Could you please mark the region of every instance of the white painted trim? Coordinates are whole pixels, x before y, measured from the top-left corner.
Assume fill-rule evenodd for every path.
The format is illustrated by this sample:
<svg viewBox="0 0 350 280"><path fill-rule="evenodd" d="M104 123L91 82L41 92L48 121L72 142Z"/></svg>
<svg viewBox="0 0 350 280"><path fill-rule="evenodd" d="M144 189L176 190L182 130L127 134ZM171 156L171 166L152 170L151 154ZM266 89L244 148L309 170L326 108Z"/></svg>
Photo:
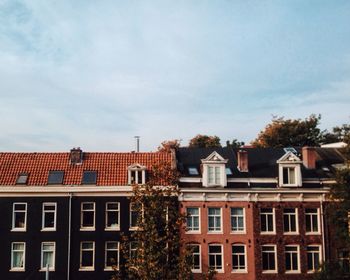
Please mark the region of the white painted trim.
<svg viewBox="0 0 350 280"><path fill-rule="evenodd" d="M199 206L187 206L186 209L186 222L187 220L187 209L190 208L198 208L199 230L188 230L187 227L187 223L186 225L186 229L185 233L188 234L200 234L201 232L201 207Z"/></svg>
<svg viewBox="0 0 350 280"><path fill-rule="evenodd" d="M294 244L287 244L289 245L285 245L284 249L285 253L286 256L286 248L289 247L297 247L297 258L298 270L287 270L286 268L285 273L288 274L296 274L301 273L300 255L300 245Z"/></svg>
<svg viewBox="0 0 350 280"><path fill-rule="evenodd" d="M82 202L81 201L80 214L80 231L95 231L96 217L96 203L91 201L86 201ZM83 223L83 213L85 212L93 212L94 218L93 222L93 226L84 226ZM83 206L84 204L88 204L91 203L93 204L93 210L83 210Z"/></svg>
<svg viewBox="0 0 350 280"><path fill-rule="evenodd" d="M26 242L18 242L16 241L11 243L11 266L10 271L13 272L24 272L25 270L25 265L26 249ZM23 244L23 267L13 267L13 252L14 254L13 245L16 244Z"/></svg>
<svg viewBox="0 0 350 280"><path fill-rule="evenodd" d="M49 271L55 271L55 263L56 247L56 242L52 241L43 241L45 242L41 242L41 255L40 270L38 271L46 271L46 267L43 266L43 260L44 262L43 255L44 252L43 249L44 244L48 244L52 245L53 243L53 266L50 268L49 266Z"/></svg>
<svg viewBox="0 0 350 280"><path fill-rule="evenodd" d="M55 202L43 202L42 205L42 226L41 231L56 231L57 219L57 203ZM45 206L53 206L55 207L54 214L54 227L45 227L45 213L49 212L50 214L52 211L53 210L47 211L46 209L46 211L44 210Z"/></svg>
<svg viewBox="0 0 350 280"><path fill-rule="evenodd" d="M120 229L120 211L121 211L120 207L120 203L115 201L108 201L110 202L106 202L105 207L105 231L119 231ZM118 222L117 226L113 227L109 227L107 223L108 221L108 212L117 212L118 214ZM116 210L108 210L108 205L111 204L116 204L118 205L118 209Z"/></svg>
<svg viewBox="0 0 350 280"><path fill-rule="evenodd" d="M230 207L230 233L235 235L242 234L246 234L246 214L245 207L241 206L236 206L234 207ZM232 209L234 208L242 208L243 210L243 230L235 230L235 232L232 228Z"/></svg>
<svg viewBox="0 0 350 280"><path fill-rule="evenodd" d="M199 248L199 267L201 268L197 269L193 269L191 268L192 273L202 273L202 261L201 248L201 244L197 243L190 243L187 245L192 246L198 246Z"/></svg>
<svg viewBox="0 0 350 280"><path fill-rule="evenodd" d="M93 241L81 241L80 244L80 256L79 271L94 271L95 259L95 242ZM82 251L83 253L82 244L85 243L91 243L93 244L92 248L93 254L92 266L84 267L82 265ZM88 250L85 249L84 251L91 251L90 249Z"/></svg>
<svg viewBox="0 0 350 280"><path fill-rule="evenodd" d="M267 274L271 273L276 274L278 271L277 249L277 245L273 244L264 244L262 245L261 246L261 256L262 258L263 251L263 247L266 246L270 246L274 247L275 266L275 270L263 270L263 267L261 267L262 271L263 274ZM263 266L263 263L260 264Z"/></svg>
<svg viewBox="0 0 350 280"><path fill-rule="evenodd" d="M116 265L116 270L119 270L120 258L120 242L118 241L105 241L105 252L104 269L105 271L109 271L114 270L112 266L107 266L107 252L110 251L117 251L118 261L118 263ZM108 249L107 246L108 243L117 243L117 249L113 250L112 249Z"/></svg>
<svg viewBox="0 0 350 280"><path fill-rule="evenodd" d="M221 257L222 269L218 270L216 269L214 270L218 273L224 273L225 268L224 255L224 248L222 244L216 243L211 243L209 244L208 245L208 267L210 267L210 255L209 250L210 246L220 246L221 248Z"/></svg>
<svg viewBox="0 0 350 280"><path fill-rule="evenodd" d="M245 265L245 269L233 269L233 261L231 264L231 273L239 274L240 273L248 273L248 269L247 254L247 248L246 244L240 243L234 243L232 244L231 245L231 261L233 258L233 247L236 246L243 246L244 248L244 253Z"/></svg>
<svg viewBox="0 0 350 280"><path fill-rule="evenodd" d="M27 216L28 206L26 202L15 202L13 203L12 214L12 227L11 231L17 231L24 232L26 231L27 221ZM24 227L20 227L16 228L15 225L15 212L21 212L25 212L24 221ZM15 211L15 205L19 205L20 204L25 205L25 210L17 210ZM22 195L21 197L23 197Z"/></svg>

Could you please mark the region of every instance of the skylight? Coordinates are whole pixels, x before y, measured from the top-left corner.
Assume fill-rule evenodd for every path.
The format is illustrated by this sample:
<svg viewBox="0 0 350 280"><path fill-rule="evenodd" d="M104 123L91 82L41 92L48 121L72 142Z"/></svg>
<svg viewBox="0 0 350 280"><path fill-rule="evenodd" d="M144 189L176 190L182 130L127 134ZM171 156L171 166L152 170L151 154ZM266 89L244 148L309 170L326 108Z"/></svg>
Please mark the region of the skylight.
<svg viewBox="0 0 350 280"><path fill-rule="evenodd" d="M83 173L82 184L96 184L97 178L97 172L95 171L84 171Z"/></svg>
<svg viewBox="0 0 350 280"><path fill-rule="evenodd" d="M292 152L293 154L297 154L297 150L296 152L295 148L291 147L288 147L284 148L285 153Z"/></svg>
<svg viewBox="0 0 350 280"><path fill-rule="evenodd" d="M18 176L16 183L17 184L27 184L28 176L30 174L26 173L20 173Z"/></svg>
<svg viewBox="0 0 350 280"><path fill-rule="evenodd" d="M188 171L190 175L199 175L198 169L195 167L188 167Z"/></svg>
<svg viewBox="0 0 350 280"><path fill-rule="evenodd" d="M225 172L226 170L226 175L232 175L233 174L231 168L227 167L226 166Z"/></svg>
<svg viewBox="0 0 350 280"><path fill-rule="evenodd" d="M63 183L64 171L50 171L49 173L48 180L48 184L61 184Z"/></svg>

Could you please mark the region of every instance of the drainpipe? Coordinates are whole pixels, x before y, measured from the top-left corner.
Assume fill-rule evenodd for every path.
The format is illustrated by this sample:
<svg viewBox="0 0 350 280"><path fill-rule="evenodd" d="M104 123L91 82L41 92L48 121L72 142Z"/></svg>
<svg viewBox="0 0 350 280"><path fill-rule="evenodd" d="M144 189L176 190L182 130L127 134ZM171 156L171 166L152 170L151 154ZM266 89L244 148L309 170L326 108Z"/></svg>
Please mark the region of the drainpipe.
<svg viewBox="0 0 350 280"><path fill-rule="evenodd" d="M72 198L72 193L69 193L69 205L68 222L68 237L67 260L67 280L70 280L70 262L71 244L71 216L72 210L71 212Z"/></svg>
<svg viewBox="0 0 350 280"><path fill-rule="evenodd" d="M323 262L327 261L326 260L326 256L325 251L326 250L325 245L325 236L324 221L324 217L323 204L325 197L325 195L323 194L320 202L321 218L321 222L322 238L322 252Z"/></svg>

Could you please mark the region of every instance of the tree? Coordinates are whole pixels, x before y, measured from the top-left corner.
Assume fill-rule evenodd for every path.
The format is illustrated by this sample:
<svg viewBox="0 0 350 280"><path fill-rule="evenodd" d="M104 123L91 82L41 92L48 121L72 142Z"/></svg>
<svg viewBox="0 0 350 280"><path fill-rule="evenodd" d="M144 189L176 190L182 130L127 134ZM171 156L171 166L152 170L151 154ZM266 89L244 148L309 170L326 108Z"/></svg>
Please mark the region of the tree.
<svg viewBox="0 0 350 280"><path fill-rule="evenodd" d="M211 147L221 147L220 140L221 139L217 136L211 136L198 134L195 137L191 139L189 143L189 147L196 147L200 148Z"/></svg>
<svg viewBox="0 0 350 280"><path fill-rule="evenodd" d="M133 211L133 213L137 213L137 229L130 237L124 236L121 249L125 262L121 265L120 270L116 272L113 279L129 279L152 280L164 279L181 280L190 279L191 271L191 252L182 243L180 239L180 231L184 224L184 216L181 216L178 210L178 189L176 186L178 175L167 163L158 163L152 167L152 171L149 180L145 185L133 185L133 193L130 199Z"/></svg>
<svg viewBox="0 0 350 280"><path fill-rule="evenodd" d="M179 148L181 144L181 140L175 139L173 140L169 140L163 141L159 147L158 146L158 151L161 152L169 152L173 149L175 149Z"/></svg>
<svg viewBox="0 0 350 280"><path fill-rule="evenodd" d="M350 145L350 124L344 124L341 126L337 126L332 129L332 132L325 131L322 137L322 144L333 143L342 141Z"/></svg>
<svg viewBox="0 0 350 280"><path fill-rule="evenodd" d="M320 122L321 116L312 114L304 120L298 119L284 119L284 117L273 117L272 122L266 126L264 130L260 132L258 136L252 143L255 147L278 147L301 146L319 146L322 135L322 133L318 126Z"/></svg>
<svg viewBox="0 0 350 280"><path fill-rule="evenodd" d="M226 146L229 147L235 148L239 148L245 145L245 143L243 142L238 141L237 139L234 139L230 142L228 139L226 142Z"/></svg>

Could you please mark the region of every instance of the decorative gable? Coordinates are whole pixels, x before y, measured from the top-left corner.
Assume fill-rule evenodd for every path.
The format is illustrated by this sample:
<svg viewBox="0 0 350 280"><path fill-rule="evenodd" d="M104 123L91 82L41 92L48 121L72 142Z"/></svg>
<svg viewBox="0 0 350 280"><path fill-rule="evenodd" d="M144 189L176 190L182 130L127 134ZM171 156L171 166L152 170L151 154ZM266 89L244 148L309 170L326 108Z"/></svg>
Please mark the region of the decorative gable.
<svg viewBox="0 0 350 280"><path fill-rule="evenodd" d="M228 160L223 158L220 154L215 151L214 151L206 158L201 160L203 166L202 181L204 187L209 187L213 186L226 187L227 185L227 176L225 170L226 170L225 166L228 161Z"/></svg>
<svg viewBox="0 0 350 280"><path fill-rule="evenodd" d="M298 156L293 153L293 152L290 151L286 153L278 160L277 160L279 171L279 186L282 187L301 187L302 185L301 167L302 161Z"/></svg>

